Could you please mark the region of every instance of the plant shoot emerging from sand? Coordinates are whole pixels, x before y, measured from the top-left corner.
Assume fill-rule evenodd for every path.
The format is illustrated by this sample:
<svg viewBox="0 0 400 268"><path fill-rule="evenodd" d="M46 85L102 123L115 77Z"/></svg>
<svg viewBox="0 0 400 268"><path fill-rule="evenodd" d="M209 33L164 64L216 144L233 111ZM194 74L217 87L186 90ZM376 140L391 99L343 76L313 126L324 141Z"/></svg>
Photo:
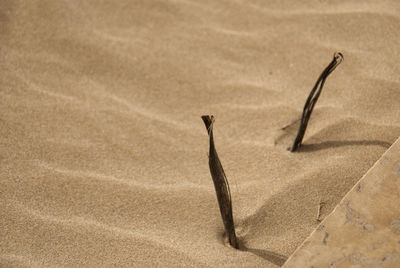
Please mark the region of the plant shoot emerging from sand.
<svg viewBox="0 0 400 268"><path fill-rule="evenodd" d="M203 120L207 130L210 139L209 156L209 166L212 179L214 183L216 193L221 215L226 232L228 236L230 245L237 249L239 248L235 232L233 217L231 196L228 182L224 171L215 148L213 134L214 116L202 116L202 120Z"/></svg>
<svg viewBox="0 0 400 268"><path fill-rule="evenodd" d="M304 106L300 124L298 132L293 144L289 151L293 152L296 151L301 145L304 136L311 114L316 103L320 95L326 80L329 75L344 59L342 53L336 52L333 57L332 61L330 63L324 70L319 77L310 93Z"/></svg>

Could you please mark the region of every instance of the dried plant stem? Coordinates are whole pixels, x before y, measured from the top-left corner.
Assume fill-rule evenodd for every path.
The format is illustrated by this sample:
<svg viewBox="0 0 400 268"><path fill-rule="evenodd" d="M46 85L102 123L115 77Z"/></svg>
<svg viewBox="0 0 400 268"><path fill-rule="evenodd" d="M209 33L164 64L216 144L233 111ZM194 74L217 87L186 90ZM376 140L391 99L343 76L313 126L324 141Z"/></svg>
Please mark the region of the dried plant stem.
<svg viewBox="0 0 400 268"><path fill-rule="evenodd" d="M207 130L210 139L209 156L209 166L212 179L214 183L216 193L221 215L226 232L228 236L230 245L237 249L239 248L235 232L233 217L231 196L228 182L224 171L215 148L213 133L214 116L202 116L202 120L203 120Z"/></svg>
<svg viewBox="0 0 400 268"><path fill-rule="evenodd" d="M304 106L301 121L299 128L298 133L290 150L292 152L296 151L300 147L307 127L311 114L316 103L321 93L323 87L327 78L332 71L343 61L343 56L340 52L336 52L333 57L332 61L330 63L324 70L319 77L310 93Z"/></svg>
<svg viewBox="0 0 400 268"><path fill-rule="evenodd" d="M321 222L321 218L320 220L321 215L321 211L322 207L325 203L326 202L321 202L320 200L318 207L316 219L318 222Z"/></svg>

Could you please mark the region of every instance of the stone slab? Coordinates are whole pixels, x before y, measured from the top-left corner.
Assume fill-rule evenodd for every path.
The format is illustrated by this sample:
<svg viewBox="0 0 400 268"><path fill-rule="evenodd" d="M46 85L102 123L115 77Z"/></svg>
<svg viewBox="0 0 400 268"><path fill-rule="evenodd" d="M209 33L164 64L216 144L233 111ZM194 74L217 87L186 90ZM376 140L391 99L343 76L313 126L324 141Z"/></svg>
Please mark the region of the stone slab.
<svg viewBox="0 0 400 268"><path fill-rule="evenodd" d="M317 228L289 258L283 267L379 267L400 267L400 137L347 194L330 215L325 218Z"/></svg>

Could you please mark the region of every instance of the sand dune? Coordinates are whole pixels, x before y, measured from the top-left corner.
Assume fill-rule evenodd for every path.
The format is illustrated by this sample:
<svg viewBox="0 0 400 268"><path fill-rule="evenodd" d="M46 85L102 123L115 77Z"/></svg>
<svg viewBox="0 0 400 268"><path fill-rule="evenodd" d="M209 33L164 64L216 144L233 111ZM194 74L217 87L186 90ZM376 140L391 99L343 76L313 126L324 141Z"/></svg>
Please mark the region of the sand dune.
<svg viewBox="0 0 400 268"><path fill-rule="evenodd" d="M15 267L94 267L103 266L148 267L274 267L283 263L318 224L315 213L322 201L321 219L328 215L345 194L400 135L399 45L400 7L398 1L334 1L246 1L193 1L187 0L153 1L19 1L3 0L0 5L0 90L1 172L0 185L0 265ZM214 129L217 149L230 183L237 233L243 250L238 251L227 246L207 162L208 137L200 118L204 114L213 114L216 118ZM327 80L324 90L312 116L301 151L293 154L286 150L293 142L298 125L282 128L299 119L307 94L335 51L341 51L346 59Z"/></svg>

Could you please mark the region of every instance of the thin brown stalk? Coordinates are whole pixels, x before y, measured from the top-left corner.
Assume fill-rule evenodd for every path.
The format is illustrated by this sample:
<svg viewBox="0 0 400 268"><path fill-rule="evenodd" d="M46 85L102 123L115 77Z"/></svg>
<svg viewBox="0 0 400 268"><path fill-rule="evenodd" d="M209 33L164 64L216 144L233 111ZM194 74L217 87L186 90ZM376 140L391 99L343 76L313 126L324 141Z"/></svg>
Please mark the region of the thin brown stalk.
<svg viewBox="0 0 400 268"><path fill-rule="evenodd" d="M328 66L324 70L319 77L310 93L304 106L301 121L299 128L298 133L290 150L292 152L296 151L301 145L311 114L316 103L320 95L326 80L329 75L343 60L343 56L340 52L336 52L334 55L332 60Z"/></svg>
<svg viewBox="0 0 400 268"><path fill-rule="evenodd" d="M319 222L321 222L321 212L322 208L325 203L326 202L321 202L320 200L318 207L316 220Z"/></svg>
<svg viewBox="0 0 400 268"><path fill-rule="evenodd" d="M223 223L231 246L237 249L239 248L238 242L236 237L233 217L231 196L228 182L224 171L215 148L213 133L214 116L206 116L202 116L202 119L206 127L210 139L209 156L209 166L212 179L213 180L218 202Z"/></svg>

